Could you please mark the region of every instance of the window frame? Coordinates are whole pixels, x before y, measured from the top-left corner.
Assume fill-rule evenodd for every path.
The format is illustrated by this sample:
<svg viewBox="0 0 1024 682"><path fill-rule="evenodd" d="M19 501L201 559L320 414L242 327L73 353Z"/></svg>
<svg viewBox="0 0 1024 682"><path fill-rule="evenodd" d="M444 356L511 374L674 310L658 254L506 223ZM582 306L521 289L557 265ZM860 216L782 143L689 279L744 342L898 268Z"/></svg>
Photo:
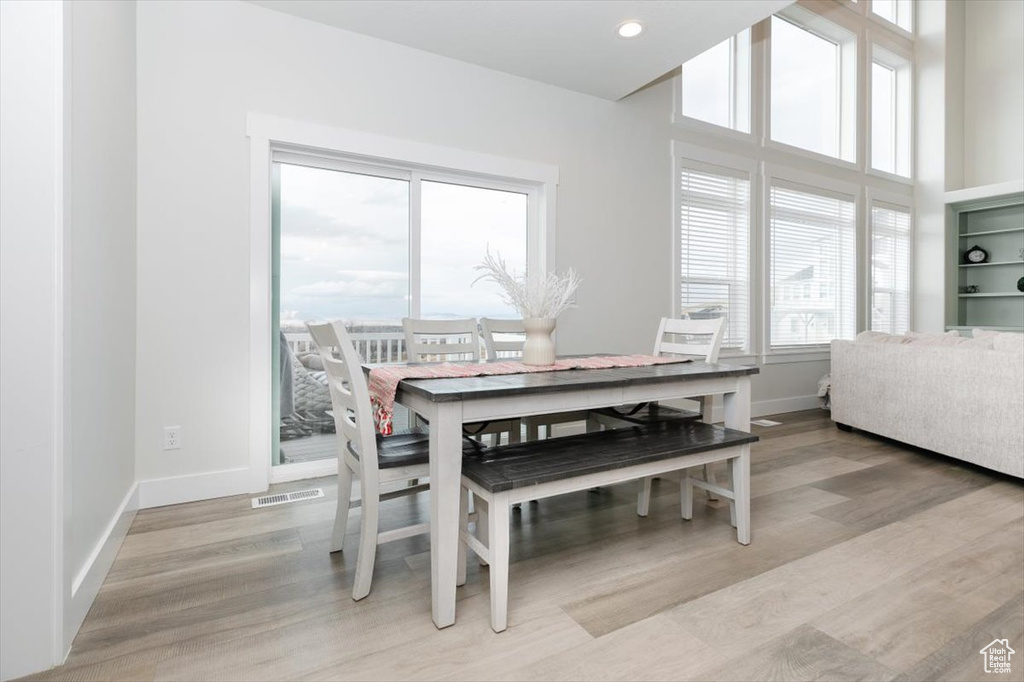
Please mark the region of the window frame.
<svg viewBox="0 0 1024 682"><path fill-rule="evenodd" d="M875 0L867 0L864 12L866 19L874 23L898 34L905 38L913 39L916 33L917 9L914 2L909 2L910 14L909 28L905 28L897 23L889 20L874 12L874 4Z"/></svg>
<svg viewBox="0 0 1024 682"><path fill-rule="evenodd" d="M245 478L247 489L262 490L270 483L336 473L336 460L308 465L304 463L271 467L272 384L270 368L272 359L271 318L271 272L272 150L296 151L322 158L344 158L366 165L408 164L419 171L444 173L454 171L487 180L523 182L537 187L537 198L534 203L537 217L536 263L547 270L554 266L558 166L483 153L256 113L247 112L246 135L248 139L249 237L248 383L249 387L247 447L249 466Z"/></svg>
<svg viewBox="0 0 1024 682"><path fill-rule="evenodd" d="M854 283L855 300L854 323L857 331L861 331L864 302L859 282L862 274L863 252L860 237L863 211L862 204L864 193L862 187L856 184L809 174L783 166L766 164L764 175L763 206L764 217L763 221L762 278L762 317L761 342L764 355L778 358L795 357L806 360L824 360L830 357L830 343L795 346L773 346L771 342L772 294L771 270L772 266L771 231L771 188L777 184L793 189L813 194L817 192L823 196L837 195L853 203L854 242L855 246Z"/></svg>
<svg viewBox="0 0 1024 682"><path fill-rule="evenodd" d="M720 355L735 361L743 359L751 361L757 356L754 343L760 322L754 292L756 280L754 276L758 237L756 228L760 212L758 163L748 158L673 141L672 146L672 225L672 317L681 316L681 302L679 293L682 285L681 242L681 232L679 221L682 200L679 184L680 173L686 169L713 174L730 175L737 178L744 178L748 181L747 252L748 285L746 294L747 324L742 348L722 347Z"/></svg>
<svg viewBox="0 0 1024 682"><path fill-rule="evenodd" d="M909 217L908 243L908 300L907 304L909 321L908 327L912 327L914 316L914 242L916 231L916 219L912 198L873 188L868 188L865 197L866 228L862 246L867 266L864 276L864 284L861 289L862 298L866 303L860 323L863 330L872 330L871 312L874 294L873 261L873 234L872 213L874 206L907 213Z"/></svg>
<svg viewBox="0 0 1024 682"><path fill-rule="evenodd" d="M864 168L866 174L906 184L913 184L916 173L914 159L916 150L914 128L914 118L916 114L914 91L916 72L912 54L902 46L876 33L869 31L866 36L865 101L864 108L866 140L864 151ZM872 123L873 109L873 66L876 62L894 71L895 78L894 109L894 172L874 168L873 153L874 132ZM907 175L899 173L902 152Z"/></svg>
<svg viewBox="0 0 1024 682"><path fill-rule="evenodd" d="M870 213L867 196L885 196L887 202L912 207L914 179L871 170L867 149L871 142L867 89L873 43L909 60L913 69L914 37L883 20L872 18L866 0L798 0L796 6L857 35L856 115L857 137L857 162L849 162L776 142L769 139L770 95L770 17L751 26L751 134L746 134L681 116L681 76L674 78L672 121L672 204L670 218L666 223L672 241L670 293L674 314L678 314L679 271L677 233L680 223L675 213L678 202L675 192L679 172L676 165L678 156L736 170L752 169L749 301L748 315L750 346L747 356L729 355L729 360L769 365L828 361L830 348L783 350L770 348L769 317L770 313L768 220L771 178L777 176L805 186L828 189L857 197L855 213L857 272L857 331L869 328L871 277L862 264L869 263ZM911 118L911 161L915 152L913 135L915 123ZM910 284L912 299L915 286L912 276ZM911 260L915 249L911 242Z"/></svg>
<svg viewBox="0 0 1024 682"><path fill-rule="evenodd" d="M757 38L756 30L759 23L744 30L749 30L747 88L747 131L735 128L738 82L737 71L738 33L726 39L730 42L730 84L729 93L731 126L723 126L701 119L688 116L683 112L683 82L685 78L684 70L685 62L680 66L679 78L675 79L673 93L674 100L672 120L674 124L690 127L705 132L725 135L740 139L752 139L755 133L754 98L754 83L756 71L755 45ZM717 43L708 49L712 49L721 43ZM692 59L701 55L695 55Z"/></svg>
<svg viewBox="0 0 1024 682"><path fill-rule="evenodd" d="M858 103L862 68L860 64L860 31L846 20L845 11L825 13L820 14L800 4L794 4L764 20L766 37L764 60L765 66L763 77L765 97L763 109L764 146L807 158L826 161L839 166L854 169L860 167L862 156L859 152L860 141L866 136L858 134L860 126ZM772 106L772 20L775 16L811 34L836 45L839 52L838 81L839 102L837 106L838 126L837 130L839 155L833 156L776 140L772 136L771 110ZM835 9L844 10L838 4Z"/></svg>

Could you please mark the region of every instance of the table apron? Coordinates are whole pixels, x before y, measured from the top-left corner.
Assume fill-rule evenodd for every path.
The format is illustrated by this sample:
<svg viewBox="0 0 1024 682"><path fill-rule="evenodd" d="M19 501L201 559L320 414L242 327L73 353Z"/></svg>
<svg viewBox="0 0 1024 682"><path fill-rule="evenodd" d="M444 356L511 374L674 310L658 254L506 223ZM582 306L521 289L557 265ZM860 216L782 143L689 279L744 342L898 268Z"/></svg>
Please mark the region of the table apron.
<svg viewBox="0 0 1024 682"><path fill-rule="evenodd" d="M710 379L686 380L653 384L606 387L589 389L584 388L545 393L516 394L491 398L470 398L462 401L462 418L464 422L474 422L522 417L617 406L645 401L679 399L736 392L739 381L739 377L721 377ZM419 395L403 393L400 391L395 401L428 418L437 411L439 404Z"/></svg>

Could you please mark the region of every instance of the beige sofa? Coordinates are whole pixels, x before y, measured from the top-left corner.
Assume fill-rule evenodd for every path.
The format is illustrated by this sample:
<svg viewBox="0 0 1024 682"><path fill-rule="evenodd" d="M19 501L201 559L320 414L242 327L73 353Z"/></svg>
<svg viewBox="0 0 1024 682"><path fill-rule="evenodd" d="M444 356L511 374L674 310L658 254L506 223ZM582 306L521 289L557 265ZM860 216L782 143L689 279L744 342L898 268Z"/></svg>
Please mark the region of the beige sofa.
<svg viewBox="0 0 1024 682"><path fill-rule="evenodd" d="M902 337L870 332L862 333L856 341L833 341L831 350L832 418L840 428L853 427L943 454L1024 479L1024 335L975 331L976 338L965 338L952 331L946 334L908 334Z"/></svg>

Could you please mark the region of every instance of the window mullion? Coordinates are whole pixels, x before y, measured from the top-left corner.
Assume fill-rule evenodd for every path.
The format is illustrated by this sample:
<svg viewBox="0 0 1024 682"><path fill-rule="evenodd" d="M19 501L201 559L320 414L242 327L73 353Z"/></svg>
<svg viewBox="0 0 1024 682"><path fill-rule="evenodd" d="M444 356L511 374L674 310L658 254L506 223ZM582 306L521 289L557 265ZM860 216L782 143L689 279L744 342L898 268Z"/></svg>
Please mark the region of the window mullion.
<svg viewBox="0 0 1024 682"><path fill-rule="evenodd" d="M422 193L422 174L413 171L410 181L409 214L409 290L410 294L409 309L410 317L421 318L421 275Z"/></svg>

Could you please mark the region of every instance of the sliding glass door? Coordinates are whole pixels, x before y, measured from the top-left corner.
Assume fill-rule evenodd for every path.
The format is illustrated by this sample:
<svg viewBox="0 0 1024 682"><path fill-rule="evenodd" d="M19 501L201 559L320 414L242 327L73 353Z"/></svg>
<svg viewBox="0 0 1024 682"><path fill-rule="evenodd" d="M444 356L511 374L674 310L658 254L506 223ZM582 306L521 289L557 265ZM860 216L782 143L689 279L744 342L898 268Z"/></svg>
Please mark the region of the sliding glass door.
<svg viewBox="0 0 1024 682"><path fill-rule="evenodd" d="M326 160L307 160L296 157L274 163L273 224L274 416L274 464L291 464L335 457L336 446L325 374L305 327L305 321L343 319L365 361L376 362L405 360L401 318L407 316L437 319L469 317L515 317L515 312L502 301L494 284L476 281L476 267L490 248L520 272L526 270L529 236L530 189L494 186L472 178L436 176L398 168L368 167ZM396 426L401 428L404 415L396 411Z"/></svg>

